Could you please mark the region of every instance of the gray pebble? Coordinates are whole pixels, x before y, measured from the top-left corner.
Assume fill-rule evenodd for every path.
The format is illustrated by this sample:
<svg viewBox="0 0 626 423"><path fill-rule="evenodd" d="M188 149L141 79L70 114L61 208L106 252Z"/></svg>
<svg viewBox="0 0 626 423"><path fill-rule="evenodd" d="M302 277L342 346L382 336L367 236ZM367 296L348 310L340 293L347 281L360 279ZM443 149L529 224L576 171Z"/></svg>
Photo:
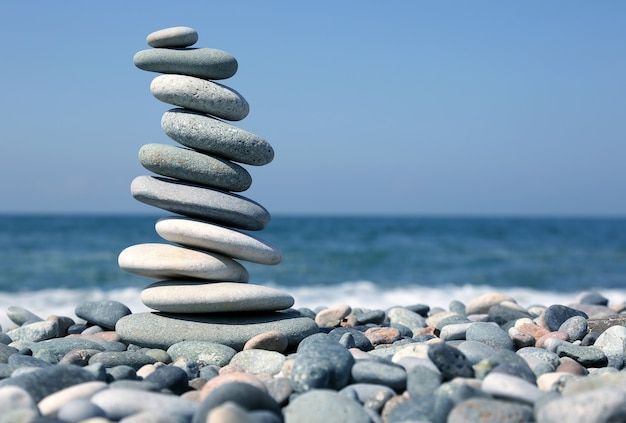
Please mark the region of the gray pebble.
<svg viewBox="0 0 626 423"><path fill-rule="evenodd" d="M471 364L475 364L488 357L494 354L496 351L494 348L482 342L470 340L460 343L457 348L461 351L470 362Z"/></svg>
<svg viewBox="0 0 626 423"><path fill-rule="evenodd" d="M249 349L236 353L232 358L229 364L235 364L241 366L246 373L259 374L266 374L275 375L280 371L285 361L285 356L278 352L259 349Z"/></svg>
<svg viewBox="0 0 626 423"><path fill-rule="evenodd" d="M337 392L321 389L315 389L297 396L284 410L285 423L326 423L331 422L354 423L372 423L368 414L359 402Z"/></svg>
<svg viewBox="0 0 626 423"><path fill-rule="evenodd" d="M73 422L79 422L88 419L98 417L106 417L105 411L87 399L74 399L67 402L60 407L57 413L57 418L64 421Z"/></svg>
<svg viewBox="0 0 626 423"><path fill-rule="evenodd" d="M134 65L138 68L147 71L169 74L177 74L190 76L204 79L219 80L229 78L237 73L238 65L237 60L229 53L225 51L211 48L196 48L182 49L154 48L140 51L135 54L133 58Z"/></svg>
<svg viewBox="0 0 626 423"><path fill-rule="evenodd" d="M393 389L384 385L365 383L355 383L348 386L339 391L340 394L359 401L364 407L375 411L380 412L386 401L395 396L396 394Z"/></svg>
<svg viewBox="0 0 626 423"><path fill-rule="evenodd" d="M205 423L210 412L217 407L227 402L233 402L247 411L269 411L278 416L281 416L281 409L277 402L267 393L247 383L235 382L219 385L207 395L200 405L193 418L192 423Z"/></svg>
<svg viewBox="0 0 626 423"><path fill-rule="evenodd" d="M617 422L626 421L626 406L624 400L626 396L626 386L612 387L600 388L595 390L574 395L561 397L548 402L541 407L537 413L537 423L544 423L581 422Z"/></svg>
<svg viewBox="0 0 626 423"><path fill-rule="evenodd" d="M181 398L177 396L169 395L136 389L116 388L101 391L97 393L91 398L91 402L105 411L107 419L118 420L143 411L149 411L161 414L170 415L179 419L190 420L199 406L197 402ZM132 381L124 381L129 384Z"/></svg>
<svg viewBox="0 0 626 423"><path fill-rule="evenodd" d="M39 342L45 340L51 339L56 337L58 333L58 324L53 321L46 320L44 321L39 321L23 325L11 330L6 333L13 341L24 341Z"/></svg>
<svg viewBox="0 0 626 423"><path fill-rule="evenodd" d="M504 373L495 372L491 372L483 379L482 386L483 391L496 397L532 404L543 394L535 384L530 383L524 379Z"/></svg>
<svg viewBox="0 0 626 423"><path fill-rule="evenodd" d="M188 376L186 372L180 368L173 365L159 366L152 372L144 378L144 381L156 385L161 390L167 389L177 395L180 395L188 390L189 390L188 380Z"/></svg>
<svg viewBox="0 0 626 423"><path fill-rule="evenodd" d="M422 316L417 313L405 308L399 307L394 307L387 311L387 315L391 325L398 324L408 328L415 334L427 326L426 321Z"/></svg>
<svg viewBox="0 0 626 423"><path fill-rule="evenodd" d="M601 349L592 346L590 347L585 347L573 345L560 344L556 349L556 354L560 357L569 357L575 360L584 367L604 367L608 365L608 361L607 357Z"/></svg>
<svg viewBox="0 0 626 423"><path fill-rule="evenodd" d="M9 306L5 311L8 318L14 323L19 326L20 326L27 322L32 322L45 320L39 316L32 312L22 307L18 306Z"/></svg>
<svg viewBox="0 0 626 423"><path fill-rule="evenodd" d="M559 363L559 356L552 352L546 350L542 348L532 347L526 347L519 350L515 353L525 359L531 357L535 358L550 364L555 370Z"/></svg>
<svg viewBox="0 0 626 423"><path fill-rule="evenodd" d="M236 353L236 350L228 346L213 342L197 341L183 341L174 344L169 347L167 351L168 355L175 359L181 356L196 361L201 368L208 365L215 365L222 367L228 364Z"/></svg>
<svg viewBox="0 0 626 423"><path fill-rule="evenodd" d="M504 349L513 350L513 342L507 333L500 327L492 323L480 322L476 322L467 329L466 334L466 339L481 342L486 344L497 350Z"/></svg>
<svg viewBox="0 0 626 423"><path fill-rule="evenodd" d="M438 423L446 423L447 417L454 404L449 398L431 394L417 397L399 405L390 412L388 418L388 423L400 423L414 421L415 417L419 416L419 421Z"/></svg>
<svg viewBox="0 0 626 423"><path fill-rule="evenodd" d="M48 395L73 385L94 380L94 376L88 371L80 367L69 365L58 365L49 367L36 369L32 372L0 381L0 388L7 386L16 386L21 388L28 392L34 401L38 402Z"/></svg>
<svg viewBox="0 0 626 423"><path fill-rule="evenodd" d="M412 367L407 372L406 388L411 398L434 393L437 388L442 384L442 377L441 373L438 369L434 369L428 366L417 365Z"/></svg>
<svg viewBox="0 0 626 423"><path fill-rule="evenodd" d="M387 386L397 392L403 392L407 385L407 373L402 367L395 364L375 361L376 360L357 360L352 367L351 372L351 380L355 383L362 383L382 385Z"/></svg>
<svg viewBox="0 0 626 423"><path fill-rule="evenodd" d="M153 364L157 361L146 354L128 351L106 351L93 355L89 360L89 364L101 363L106 367L112 367L120 365L127 365L137 370L147 364Z"/></svg>
<svg viewBox="0 0 626 423"><path fill-rule="evenodd" d="M114 329L117 322L121 317L131 314L131 310L125 305L117 301L109 300L102 300L98 301L91 301L85 302L77 306L75 310L75 314L88 322L106 329Z"/></svg>
<svg viewBox="0 0 626 423"><path fill-rule="evenodd" d="M562 324L568 319L574 316L581 316L588 320L588 315L581 311L562 305L557 304L549 306L545 311L544 314L545 321L551 331L557 331Z"/></svg>
<svg viewBox="0 0 626 423"><path fill-rule="evenodd" d="M440 370L442 378L445 381L450 380L456 377L474 377L474 371L471 364L464 355L464 354L457 349L445 343L437 343L430 346L428 350L428 357L437 367Z"/></svg>
<svg viewBox="0 0 626 423"><path fill-rule="evenodd" d="M38 412L37 404L35 403L28 392L21 387L8 385L0 388L0 415L3 415L12 410L20 409L28 409Z"/></svg>
<svg viewBox="0 0 626 423"><path fill-rule="evenodd" d="M587 319L581 316L573 316L565 321L559 328L558 331L564 332L568 334L568 341L573 342L577 340L582 340L587 333L588 329Z"/></svg>

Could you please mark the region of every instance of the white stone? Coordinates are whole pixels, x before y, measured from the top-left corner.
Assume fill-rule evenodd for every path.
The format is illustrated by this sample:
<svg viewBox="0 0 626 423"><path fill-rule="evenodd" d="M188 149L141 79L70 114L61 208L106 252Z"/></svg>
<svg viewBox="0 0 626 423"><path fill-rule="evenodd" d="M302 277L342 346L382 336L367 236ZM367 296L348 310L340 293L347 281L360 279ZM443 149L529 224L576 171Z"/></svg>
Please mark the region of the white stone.
<svg viewBox="0 0 626 423"><path fill-rule="evenodd" d="M153 32L147 36L146 42L150 47L171 48L181 48L190 46L196 43L198 39L198 32L192 28L184 26L179 26L177 27L173 27L167 28Z"/></svg>
<svg viewBox="0 0 626 423"><path fill-rule="evenodd" d="M130 273L154 279L172 279L195 278L203 280L240 282L247 282L249 277L247 270L239 263L227 257L217 254L193 250L175 245L154 243L139 244L128 247L121 252L118 258L119 267Z"/></svg>
<svg viewBox="0 0 626 423"><path fill-rule="evenodd" d="M156 98L163 102L192 110L209 114L226 120L237 121L244 119L249 114L249 106L246 100L236 91L218 83L194 77L183 75L167 74L156 77L150 85L150 91Z"/></svg>
<svg viewBox="0 0 626 423"><path fill-rule="evenodd" d="M274 265L280 262L282 258L282 253L280 249L259 238L231 229L194 219L171 217L167 217L158 220L155 226L156 232L162 237L168 241L191 247L218 253L234 258L262 264Z"/></svg>

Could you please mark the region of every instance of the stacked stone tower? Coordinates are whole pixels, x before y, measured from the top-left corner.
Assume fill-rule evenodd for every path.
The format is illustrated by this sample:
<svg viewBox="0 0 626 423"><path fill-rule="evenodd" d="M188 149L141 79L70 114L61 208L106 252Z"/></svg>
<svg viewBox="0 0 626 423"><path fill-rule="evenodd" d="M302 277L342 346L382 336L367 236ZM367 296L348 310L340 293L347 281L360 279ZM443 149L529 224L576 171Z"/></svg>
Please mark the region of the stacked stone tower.
<svg viewBox="0 0 626 423"><path fill-rule="evenodd" d="M132 60L139 69L163 74L152 80L150 90L157 99L179 107L165 112L161 121L162 128L171 139L182 145L148 144L140 148L139 159L144 167L159 176L138 176L130 186L134 199L178 215L159 219L155 226L157 233L169 243L150 243L131 246L120 253L118 260L121 268L133 274L157 280L142 291L141 298L144 304L157 311L130 315L118 322L117 331L123 339L143 346L166 347L183 340L214 341L240 349L250 338L269 331L280 334L292 345L318 329L312 321L289 309L295 301L290 295L277 289L249 283L249 271L237 260L273 265L281 261L281 249L240 230L255 231L263 230L270 220L270 214L262 205L235 193L247 190L253 182L250 174L241 164L259 166L270 163L274 156L273 148L265 139L225 122L243 120L249 113L249 104L237 91L214 81L232 77L239 67L236 59L227 52L209 48L191 48L198 40L197 31L187 27L176 27L154 32L146 40L152 48L138 52Z"/></svg>

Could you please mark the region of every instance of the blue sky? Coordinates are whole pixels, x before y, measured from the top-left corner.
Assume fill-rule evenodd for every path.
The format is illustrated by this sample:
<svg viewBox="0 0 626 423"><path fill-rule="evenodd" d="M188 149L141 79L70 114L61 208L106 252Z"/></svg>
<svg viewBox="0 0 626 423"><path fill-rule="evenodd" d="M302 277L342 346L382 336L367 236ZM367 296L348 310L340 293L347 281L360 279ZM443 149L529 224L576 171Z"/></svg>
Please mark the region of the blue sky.
<svg viewBox="0 0 626 423"><path fill-rule="evenodd" d="M175 144L160 130L160 115L171 107L153 98L148 87L155 75L133 67L134 52L147 48L145 37L157 29L183 25L195 28L201 36L196 46L227 50L239 60L238 74L222 82L240 92L251 105L250 115L235 125L266 138L275 148L276 160L264 167L247 167L253 178L252 188L242 194L264 205L272 214L583 215L626 215L626 3L619 1L479 1L343 2L211 1L91 2L8 2L0 15L0 37L3 43L0 71L0 146L0 212L162 213L134 200L128 190L133 177L147 173L136 158L142 144L157 142Z"/></svg>

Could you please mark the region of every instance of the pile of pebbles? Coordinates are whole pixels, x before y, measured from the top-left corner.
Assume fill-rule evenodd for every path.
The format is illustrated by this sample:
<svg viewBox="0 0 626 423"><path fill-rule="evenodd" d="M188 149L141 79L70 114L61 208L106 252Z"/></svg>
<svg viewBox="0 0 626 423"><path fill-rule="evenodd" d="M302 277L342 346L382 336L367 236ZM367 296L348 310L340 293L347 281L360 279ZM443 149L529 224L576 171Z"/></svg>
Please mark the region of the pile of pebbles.
<svg viewBox="0 0 626 423"><path fill-rule="evenodd" d="M117 332L123 341L141 346L166 349L179 341L188 340L217 342L239 350L254 336L270 332L270 338L277 332L287 344L284 348L296 346L304 337L318 331L313 320L288 311L295 299L287 292L249 282L249 273L240 260L273 266L281 261L282 253L279 248L244 231L260 231L270 222L270 214L263 206L236 193L248 190L253 180L243 165L262 166L273 161L274 151L269 141L226 122L243 120L249 113L249 105L243 96L231 88L214 81L232 77L238 69L238 61L229 53L219 49L191 47L198 41L198 33L190 27L173 27L148 34L147 43L151 48L137 52L132 61L140 69L161 74L152 80L149 90L157 99L178 107L165 112L161 120L162 129L174 141L182 145L146 144L139 150L139 160L144 167L157 175L137 176L130 185L133 198L150 205L179 215L158 220L155 226L157 233L169 243L147 243L130 246L120 253L118 261L121 268L131 273L156 280L141 292L141 301L155 311L130 315L118 322Z"/></svg>
<svg viewBox="0 0 626 423"><path fill-rule="evenodd" d="M180 341L165 349L143 347L123 341L115 330L116 323L131 314L127 307L116 301L85 302L75 309L77 319L53 315L44 320L22 307L9 307L6 315L18 326L0 334L0 422L175 422L179 423L360 422L609 422L626 421L626 374L624 370L626 330L626 304L609 304L609 300L597 292L581 294L576 304L521 307L513 298L495 291L463 303L452 300L447 310L422 304L386 309L359 309L344 305L292 311L315 321L317 330L293 347L286 347L279 334L237 349L209 341Z"/></svg>

